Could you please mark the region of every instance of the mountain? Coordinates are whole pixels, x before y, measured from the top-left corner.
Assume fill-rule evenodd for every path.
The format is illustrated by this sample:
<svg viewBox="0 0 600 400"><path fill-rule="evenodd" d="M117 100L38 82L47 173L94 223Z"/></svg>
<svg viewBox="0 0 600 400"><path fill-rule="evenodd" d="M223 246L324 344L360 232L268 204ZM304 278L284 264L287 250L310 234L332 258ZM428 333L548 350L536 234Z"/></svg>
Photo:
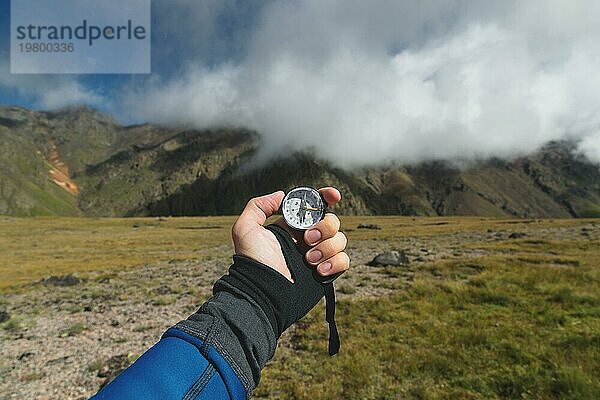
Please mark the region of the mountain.
<svg viewBox="0 0 600 400"><path fill-rule="evenodd" d="M38 112L16 107L0 106L0 214L20 216L41 215L133 216L138 215L209 215L238 213L250 197L280 189L287 189L300 184L316 186L333 185L341 190L344 200L337 209L338 213L355 214L459 215L533 217L600 217L600 167L576 153L573 143L553 141L531 155L510 160L491 159L478 161L459 168L451 163L440 161L411 165L391 165L346 171L304 153L297 153L257 166L254 157L261 145L260 135L244 129L222 129L198 130L150 125L122 126L109 116L87 107L72 108L54 112Z"/></svg>

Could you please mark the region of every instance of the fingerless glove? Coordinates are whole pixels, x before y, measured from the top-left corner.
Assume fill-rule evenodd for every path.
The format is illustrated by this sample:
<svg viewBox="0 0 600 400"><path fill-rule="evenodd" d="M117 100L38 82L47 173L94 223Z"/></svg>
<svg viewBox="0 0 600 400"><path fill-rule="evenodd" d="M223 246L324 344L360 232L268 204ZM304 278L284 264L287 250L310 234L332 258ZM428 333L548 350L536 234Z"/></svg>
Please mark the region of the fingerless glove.
<svg viewBox="0 0 600 400"><path fill-rule="evenodd" d="M282 228L276 225L271 225L266 228L274 233L280 244L288 267L292 275L293 283L271 268L261 263L242 256L234 256L234 265L229 269L229 274L222 277L214 286L214 292L229 290L230 287L234 287L247 294L261 307L267 316L278 339L287 328L307 314L319 301L325 294L325 286L331 286L331 283L324 284L320 282L320 277L313 268L305 262L303 254L299 251L291 236Z"/></svg>

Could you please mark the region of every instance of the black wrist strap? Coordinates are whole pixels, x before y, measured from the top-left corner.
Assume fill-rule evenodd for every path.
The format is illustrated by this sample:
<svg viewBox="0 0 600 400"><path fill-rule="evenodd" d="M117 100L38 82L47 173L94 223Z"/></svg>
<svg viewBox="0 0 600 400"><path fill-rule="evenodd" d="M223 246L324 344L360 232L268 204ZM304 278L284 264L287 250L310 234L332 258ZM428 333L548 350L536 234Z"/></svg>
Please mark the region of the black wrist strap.
<svg viewBox="0 0 600 400"><path fill-rule="evenodd" d="M329 328L329 337L328 350L330 357L338 353L340 348L340 341L336 323L335 320L335 291L332 281L331 283L323 284L325 293L326 318Z"/></svg>

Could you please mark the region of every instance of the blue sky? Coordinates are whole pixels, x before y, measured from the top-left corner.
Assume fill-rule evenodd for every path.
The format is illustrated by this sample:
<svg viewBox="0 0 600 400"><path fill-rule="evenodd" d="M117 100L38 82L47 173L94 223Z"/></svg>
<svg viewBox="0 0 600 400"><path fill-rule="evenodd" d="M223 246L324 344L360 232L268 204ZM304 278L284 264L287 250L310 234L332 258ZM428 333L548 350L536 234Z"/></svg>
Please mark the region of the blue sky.
<svg viewBox="0 0 600 400"><path fill-rule="evenodd" d="M70 79L76 79L86 86L93 87L102 92L109 93L117 88L127 80L131 79L131 76L123 75L82 75L78 76L74 75L66 75L65 78ZM17 105L29 108L39 108L40 105L35 95L20 92L18 85L12 86L7 85L0 87L0 104L4 104ZM8 60L10 56L10 0L0 0L0 53L3 59ZM0 74L9 75L8 66L4 64ZM52 79L51 75L41 75L39 78Z"/></svg>
<svg viewBox="0 0 600 400"><path fill-rule="evenodd" d="M152 74L89 74L75 75L63 74L59 76L48 74L39 74L35 76L17 75L17 82L6 84L7 80L11 79L8 68L10 45L10 0L0 0L0 53L7 64L0 64L0 92L0 104L17 105L34 109L59 108L71 104L67 101L62 104L49 104L40 99L39 93L28 88L38 82L45 81L57 82L53 87L61 86L60 82L77 83L83 90L87 90L104 99L117 98L124 89L140 88L156 80L167 80L181 73L189 62L209 68L216 68L224 62L235 62L244 52L242 36L249 30L264 1L224 1L216 0L204 1L204 5L194 6L193 2L161 0L152 0ZM190 19L182 22L186 17L186 7L191 7L195 13L203 13L210 21L210 26L197 27ZM108 100L95 102L92 106L108 112L115 112L115 103ZM135 116L117 112L125 120L136 120ZM174 7L172 3L180 3ZM79 104L74 100L73 105Z"/></svg>
<svg viewBox="0 0 600 400"><path fill-rule="evenodd" d="M581 153L600 162L600 31L600 2L593 0L566 1L562 0L372 0L152 0L152 75L9 75L8 70L8 0L0 0L0 101L46 111L84 103L111 114L124 124L145 122L201 128L229 126L241 126L258 131L264 138L264 152L277 155L282 151L311 149L341 166L356 166L393 161L416 162L428 159L478 159L492 156L509 157L530 152L552 140L573 140Z"/></svg>

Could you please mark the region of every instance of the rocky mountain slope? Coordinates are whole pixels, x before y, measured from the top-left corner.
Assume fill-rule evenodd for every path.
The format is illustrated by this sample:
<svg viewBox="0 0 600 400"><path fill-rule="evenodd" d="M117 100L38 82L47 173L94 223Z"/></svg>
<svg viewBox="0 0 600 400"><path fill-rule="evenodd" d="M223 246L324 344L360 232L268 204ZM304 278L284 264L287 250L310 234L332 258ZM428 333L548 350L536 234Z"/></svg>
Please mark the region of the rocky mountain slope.
<svg viewBox="0 0 600 400"><path fill-rule="evenodd" d="M0 106L0 215L83 215L106 216L161 215L209 215L238 213L249 197L282 188L287 189L299 184L336 186L343 192L344 200L337 212L351 214L461 215L536 217L600 217L600 168L576 153L570 143L550 143L534 154L512 160L485 160L460 168L438 161L409 166L397 165L348 171L342 170L306 154L297 153L286 159L273 160L261 167L249 167L260 144L260 135L243 129L195 130L145 125L123 127L108 116L86 107L53 112L35 112L21 108Z"/></svg>

